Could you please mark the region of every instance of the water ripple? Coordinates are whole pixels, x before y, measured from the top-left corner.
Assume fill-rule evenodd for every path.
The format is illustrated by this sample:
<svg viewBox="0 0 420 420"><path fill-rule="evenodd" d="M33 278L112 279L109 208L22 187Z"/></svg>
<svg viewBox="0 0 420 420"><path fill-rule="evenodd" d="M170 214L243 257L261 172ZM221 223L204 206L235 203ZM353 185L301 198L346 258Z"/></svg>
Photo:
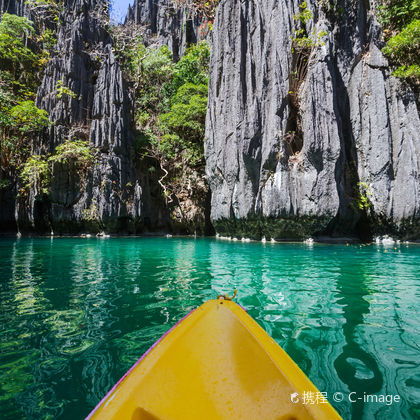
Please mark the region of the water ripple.
<svg viewBox="0 0 420 420"><path fill-rule="evenodd" d="M232 293L235 288L239 289L238 301L294 359L316 385L331 396L335 392L399 394L403 401L397 406L341 402L334 405L345 419L418 418L420 411L420 320L417 314L420 303L420 247L400 245L395 247L286 244L235 243L203 239L147 238L93 239L0 239L0 415L2 419L39 418L82 419L122 375L157 339L190 310L221 293Z"/></svg>

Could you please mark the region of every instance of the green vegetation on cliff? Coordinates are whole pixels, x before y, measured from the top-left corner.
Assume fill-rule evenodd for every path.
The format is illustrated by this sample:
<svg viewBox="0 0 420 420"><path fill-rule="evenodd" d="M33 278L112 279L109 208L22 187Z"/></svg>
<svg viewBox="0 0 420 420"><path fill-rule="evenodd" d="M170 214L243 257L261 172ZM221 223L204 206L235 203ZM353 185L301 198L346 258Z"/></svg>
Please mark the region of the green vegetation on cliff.
<svg viewBox="0 0 420 420"><path fill-rule="evenodd" d="M176 63L172 61L170 53L166 46L158 49L146 48L142 43L136 47L143 60L135 59L139 67L135 70L139 78L135 80L136 88L136 106L135 111L137 128L142 132L143 147L150 154L169 160L184 156L197 164L203 164L203 150L206 106L207 108L209 46L204 42L190 47L186 54Z"/></svg>
<svg viewBox="0 0 420 420"><path fill-rule="evenodd" d="M387 43L383 50L395 67L394 76L408 79L417 84L420 82L420 2L417 0L382 0L379 9L381 22L384 27L384 33Z"/></svg>
<svg viewBox="0 0 420 420"><path fill-rule="evenodd" d="M0 25L0 144L1 166L0 176L3 185L11 185L10 179L16 171L20 171L23 183L27 186L30 179L34 179L34 168L39 168L38 161L35 156L31 157L33 141L50 123L47 112L38 108L35 104L36 91L40 83L45 66L56 41L54 31L36 18L41 16L41 10L49 16L52 9L56 10L57 4L51 1L44 4L43 0L27 3L35 17L34 22L26 18L6 13L1 16Z"/></svg>
<svg viewBox="0 0 420 420"><path fill-rule="evenodd" d="M19 192L21 196L27 194L31 187L44 194L48 194L49 190L52 170L52 165L57 164L66 165L66 170L70 171L72 168L78 174L81 179L85 177L89 168L95 163L95 149L90 146L88 141L77 140L67 141L57 147L54 154L50 155L34 155L27 159L25 163L21 165L20 178L23 184Z"/></svg>
<svg viewBox="0 0 420 420"><path fill-rule="evenodd" d="M135 123L138 133L135 145L139 158L148 161L150 171L158 171L159 181L167 202L177 205L186 198L185 186L191 176L204 179L204 135L207 104L210 49L206 41L191 45L179 61L175 62L169 49L165 46L159 48L151 46L146 48L140 36L128 47L120 48L117 37L116 49L127 78L132 84L135 100ZM204 200L206 186L203 180L202 185L194 185L200 190L196 196Z"/></svg>
<svg viewBox="0 0 420 420"><path fill-rule="evenodd" d="M59 21L60 4L51 0L29 0L27 4L34 20L6 13L2 15L0 22L0 143L1 171L0 175L1 187L7 188L12 185L12 179L18 180L18 196L26 195L32 187L39 193L48 195L53 164L70 164L82 177L95 160L95 151L87 142L77 139L67 141L56 148L55 153L51 155L47 153L38 154L35 144L42 132L51 125L47 111L38 108L35 104L36 91L41 82L44 70L56 41L54 27ZM59 80L56 86L57 99L66 95L74 97L74 93Z"/></svg>
<svg viewBox="0 0 420 420"><path fill-rule="evenodd" d="M115 28L111 29L114 36L114 48L126 78L129 81L134 99L134 122L136 133L134 147L138 164L145 168L160 187L164 200L169 211L173 231L193 233L204 226L206 202L208 194L208 186L205 179L204 140L207 106L210 48L205 41L190 45L178 61L174 60L172 53L166 46L145 45L141 33L130 39L126 33L136 33L136 28Z"/></svg>

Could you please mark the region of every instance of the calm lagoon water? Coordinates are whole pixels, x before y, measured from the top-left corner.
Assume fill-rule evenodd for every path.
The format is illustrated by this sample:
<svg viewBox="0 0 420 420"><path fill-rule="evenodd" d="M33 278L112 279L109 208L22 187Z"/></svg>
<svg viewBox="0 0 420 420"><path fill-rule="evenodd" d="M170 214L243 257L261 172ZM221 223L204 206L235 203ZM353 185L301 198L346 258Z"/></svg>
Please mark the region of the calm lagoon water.
<svg viewBox="0 0 420 420"><path fill-rule="evenodd" d="M420 419L420 246L404 245L394 247L327 245L236 243L208 239L159 238L58 239L0 239L0 419L83 419L110 388L145 351L180 318L206 300L238 288L238 301L293 358L320 390L328 393L328 398L345 419ZM349 403L347 395L355 391L358 397L368 394L401 395L401 402L388 405L381 403ZM333 395L340 391L345 399L341 402L333 402Z"/></svg>

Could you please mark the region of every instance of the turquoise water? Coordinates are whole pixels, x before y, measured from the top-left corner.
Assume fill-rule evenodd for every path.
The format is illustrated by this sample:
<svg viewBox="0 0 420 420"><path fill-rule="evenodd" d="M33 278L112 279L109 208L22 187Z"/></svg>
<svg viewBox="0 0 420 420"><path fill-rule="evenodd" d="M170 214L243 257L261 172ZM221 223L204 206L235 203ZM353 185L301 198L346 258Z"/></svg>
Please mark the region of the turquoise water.
<svg viewBox="0 0 420 420"><path fill-rule="evenodd" d="M166 331L186 313L206 300L238 288L238 301L294 359L321 391L328 393L328 398L345 419L420 419L420 247L402 245L397 247L286 244L234 243L207 239L151 238L86 239L0 239L0 419L82 419L133 363ZM402 401L392 404L363 402L363 394L399 395ZM350 392L361 398L356 404L347 401ZM333 394L341 391L343 402L333 402Z"/></svg>

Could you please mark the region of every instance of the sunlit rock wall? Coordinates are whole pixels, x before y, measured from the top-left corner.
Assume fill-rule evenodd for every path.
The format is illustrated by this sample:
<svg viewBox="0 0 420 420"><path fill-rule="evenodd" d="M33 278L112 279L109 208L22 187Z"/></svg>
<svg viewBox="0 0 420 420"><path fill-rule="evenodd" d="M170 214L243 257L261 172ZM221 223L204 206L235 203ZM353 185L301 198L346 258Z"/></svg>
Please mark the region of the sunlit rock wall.
<svg viewBox="0 0 420 420"><path fill-rule="evenodd" d="M218 232L224 235L301 239L311 236L356 236L366 240L377 234L391 233L406 238L419 238L420 198L420 123L414 95L411 89L393 77L387 61L380 51L383 44L373 5L368 2L349 2L339 0L334 8L324 9L309 1L308 6L313 12L313 20L308 30L327 31L323 45L313 49L309 58L307 70L297 92L298 104L294 103L289 93L291 89L293 17L299 10L296 0L277 1L273 0L259 1L222 0L218 8L213 34L206 144L207 175L212 191L212 219ZM361 194L369 199L369 205L359 208ZM294 136L299 129L300 139Z"/></svg>

